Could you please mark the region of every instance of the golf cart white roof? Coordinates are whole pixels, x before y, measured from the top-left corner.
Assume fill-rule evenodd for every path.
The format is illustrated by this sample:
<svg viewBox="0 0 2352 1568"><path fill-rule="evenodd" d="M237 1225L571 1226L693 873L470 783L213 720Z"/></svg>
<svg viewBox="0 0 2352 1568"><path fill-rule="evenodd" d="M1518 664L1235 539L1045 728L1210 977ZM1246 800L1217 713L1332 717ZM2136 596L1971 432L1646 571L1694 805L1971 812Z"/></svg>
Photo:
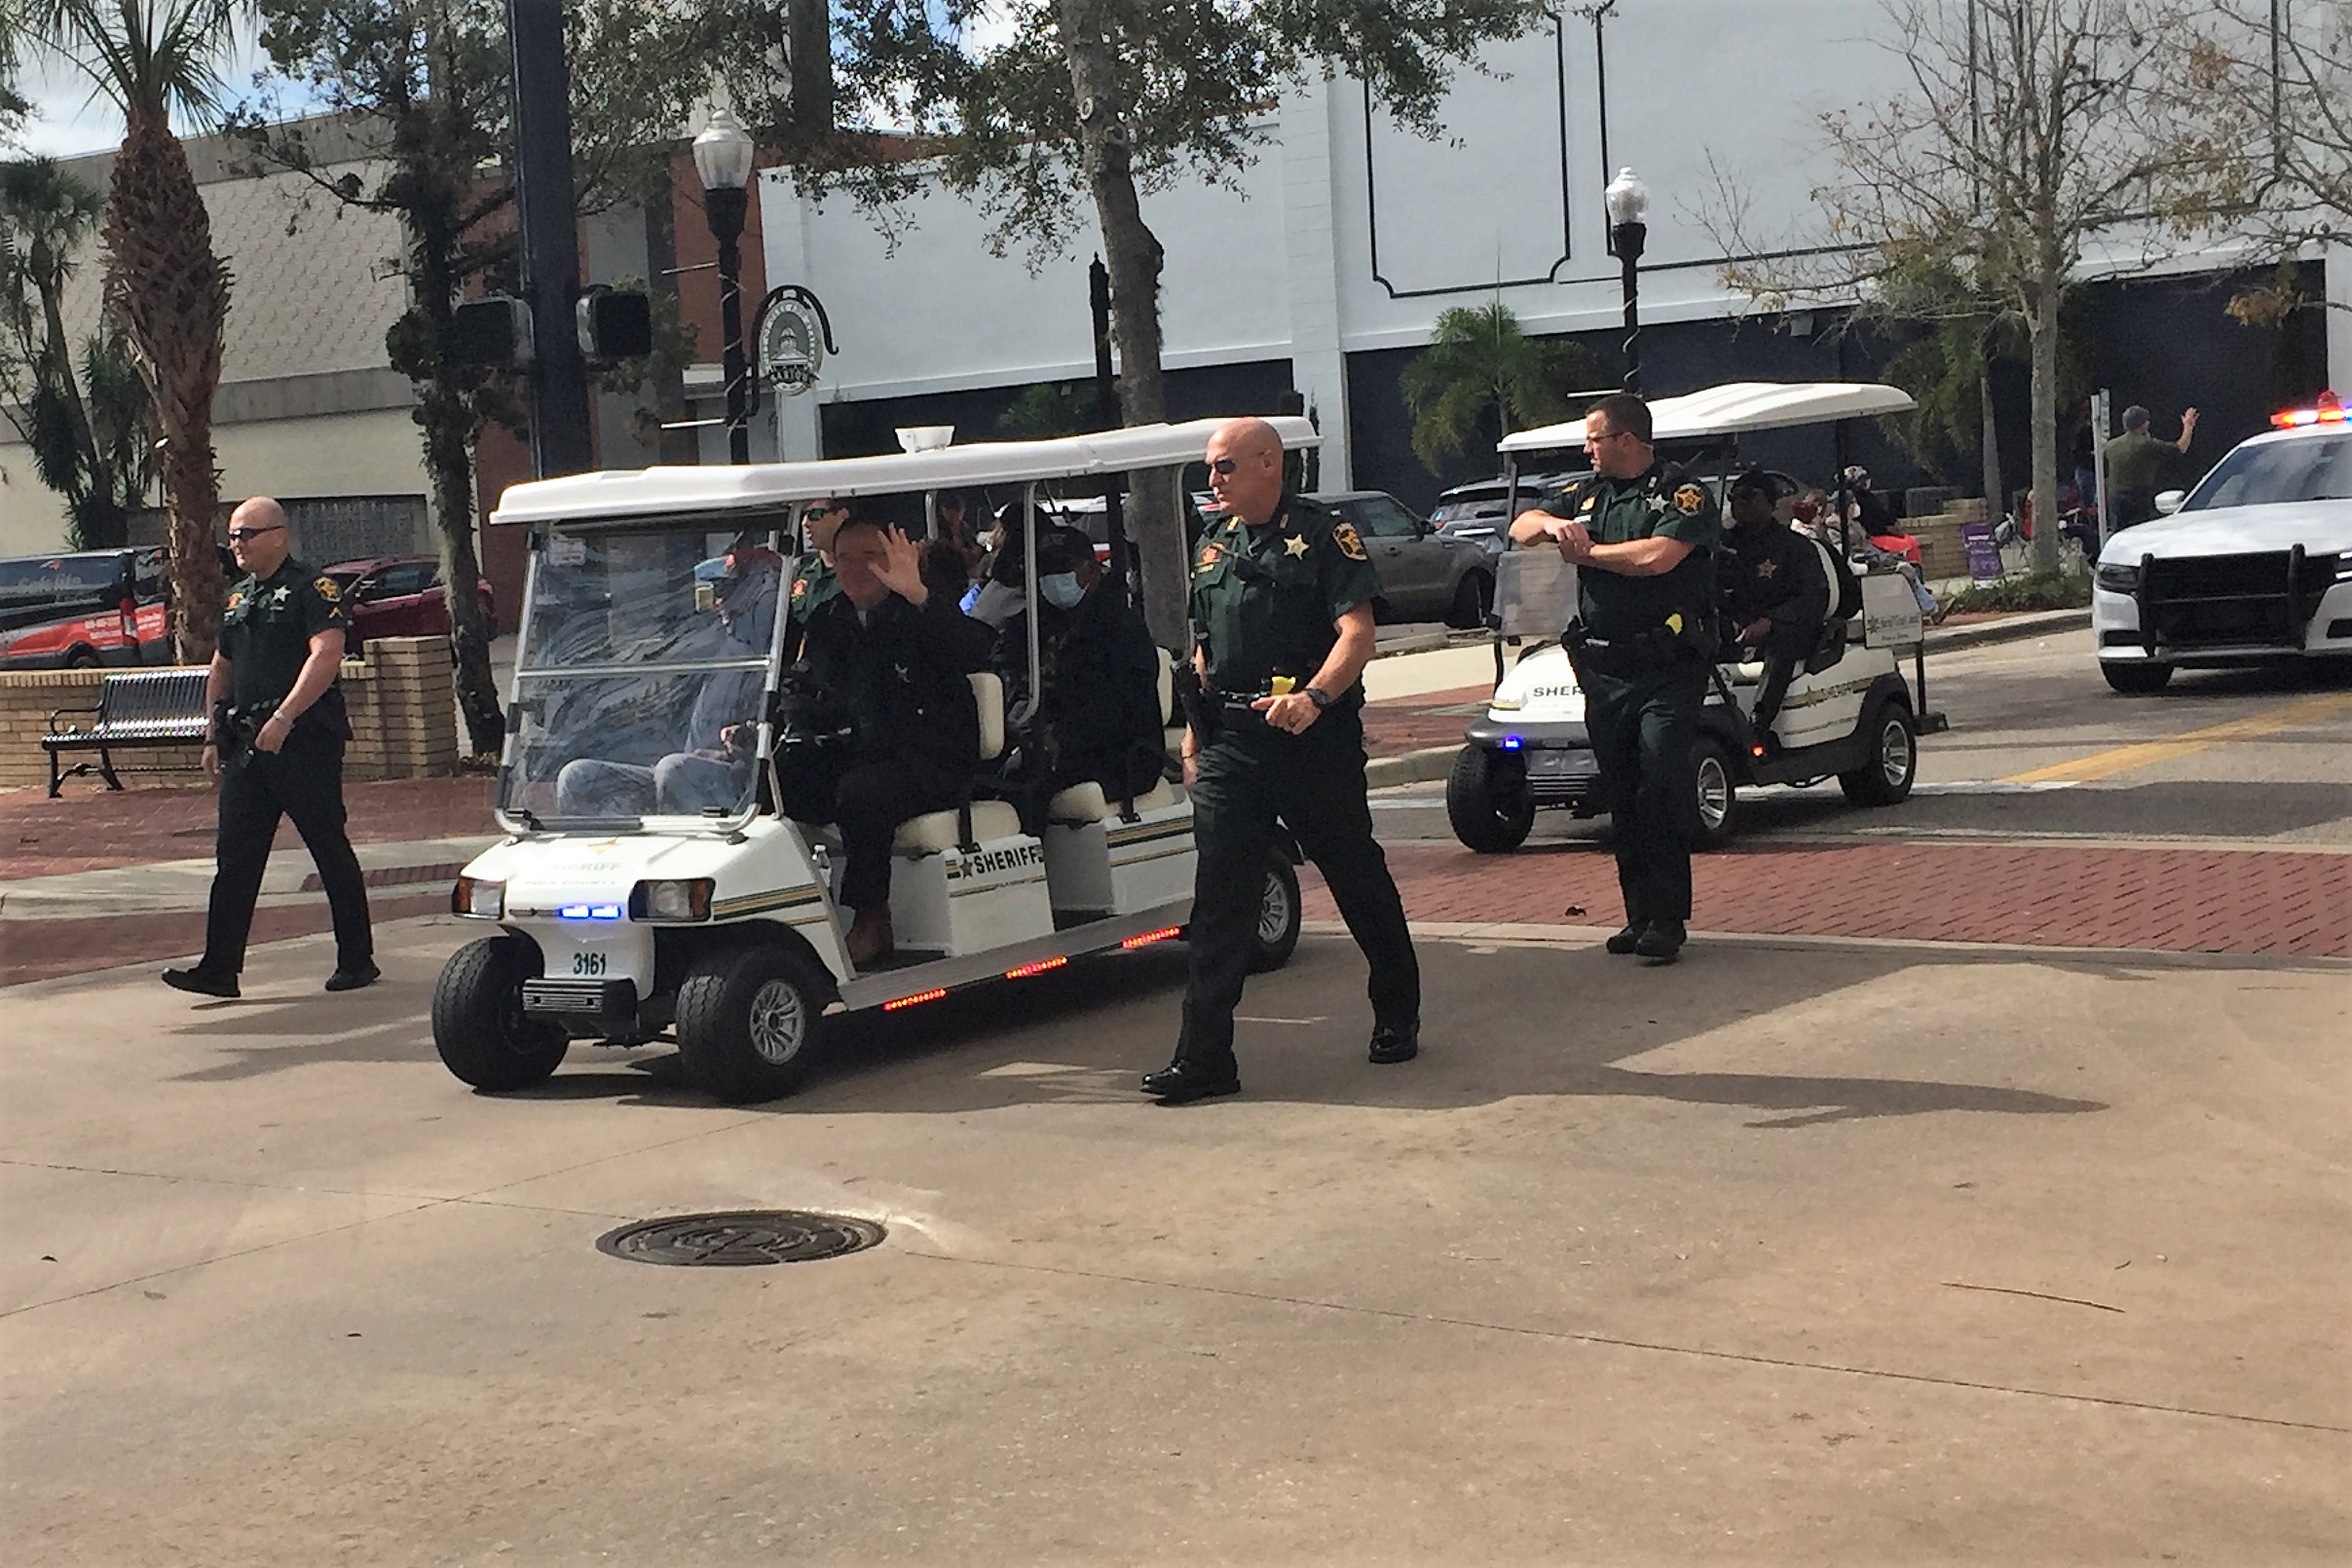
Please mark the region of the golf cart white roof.
<svg viewBox="0 0 2352 1568"><path fill-rule="evenodd" d="M1213 418L1037 441L971 443L908 454L741 466L659 467L635 470L606 470L528 482L508 487L493 514L493 522L581 525L684 515L778 510L805 501L1016 484L1034 480L1086 477L1177 466L1202 460L1208 439L1225 421ZM1288 450L1319 446L1322 438L1303 416L1268 419Z"/></svg>
<svg viewBox="0 0 2352 1568"><path fill-rule="evenodd" d="M1882 384L1735 382L1650 403L1654 442L1668 442L1904 412L1916 406L1913 397L1899 389ZM1506 454L1584 447L1584 421L1578 420L1516 432L1501 440L1497 449Z"/></svg>

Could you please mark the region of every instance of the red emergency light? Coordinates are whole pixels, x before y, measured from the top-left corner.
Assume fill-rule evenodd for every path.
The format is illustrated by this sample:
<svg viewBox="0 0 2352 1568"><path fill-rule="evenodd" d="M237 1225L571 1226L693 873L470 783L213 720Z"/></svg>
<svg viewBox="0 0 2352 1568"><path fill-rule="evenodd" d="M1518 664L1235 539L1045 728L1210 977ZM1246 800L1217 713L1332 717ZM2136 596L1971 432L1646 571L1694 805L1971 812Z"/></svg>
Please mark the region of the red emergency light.
<svg viewBox="0 0 2352 1568"><path fill-rule="evenodd" d="M2271 415L2271 424L2277 429L2297 429L2326 424L2343 424L2348 420L2338 395L2331 391L2322 392L2310 408L2282 411Z"/></svg>

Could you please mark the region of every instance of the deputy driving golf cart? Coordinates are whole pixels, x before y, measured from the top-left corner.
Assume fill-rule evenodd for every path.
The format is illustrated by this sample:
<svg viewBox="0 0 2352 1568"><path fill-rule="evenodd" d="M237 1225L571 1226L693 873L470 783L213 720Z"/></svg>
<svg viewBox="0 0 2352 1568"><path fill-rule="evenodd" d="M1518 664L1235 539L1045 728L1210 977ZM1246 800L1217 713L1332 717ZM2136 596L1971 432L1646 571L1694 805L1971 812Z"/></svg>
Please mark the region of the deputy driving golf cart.
<svg viewBox="0 0 2352 1568"><path fill-rule="evenodd" d="M1741 790L1767 784L1811 785L1835 777L1850 802L1888 805L1908 796L1916 774L1918 735L1942 730L1944 720L1926 708L1921 613L1907 579L1893 572L1855 569L1844 524L1848 501L1842 488L1835 497L1832 544L1817 543L1826 588L1820 638L1797 665L1779 711L1762 733L1748 721L1766 666L1752 657L1718 663L1697 727L1693 773L1703 847L1719 846L1736 831ZM1565 809L1586 818L1605 811L1577 676L1559 638L1577 609L1576 570L1549 548L1515 548L1499 557L1494 638L1497 688L1485 715L1471 724L1446 785L1448 820L1460 842L1478 852L1507 853L1525 841L1538 810ZM1719 501L1736 472L1740 435L1901 412L1915 406L1907 392L1881 385L1735 383L1651 403L1655 445L1684 451L1692 473L1706 476ZM1515 488L1519 464L1532 456L1583 448L1582 421L1517 432L1499 443L1513 492L1511 515L1549 498ZM1517 639L1527 642L1512 664L1507 650ZM1847 467L1842 428L1836 467Z"/></svg>
<svg viewBox="0 0 2352 1568"><path fill-rule="evenodd" d="M1019 788L996 766L1011 748L1037 739L1009 729L999 678L971 675L980 719L980 767L965 801L899 825L891 848L889 897L897 952L862 970L850 963L839 895L844 855L838 830L781 815L778 766L799 749L841 743L842 725L792 662L771 571L765 602L750 572L713 576L706 563L786 553L801 504L823 498L912 498L950 489L1017 491L1029 560L1048 485L1198 463L1215 420L1040 442L981 444L865 459L583 474L509 488L494 521L531 529L531 556L495 811L508 837L468 864L452 893L455 914L501 927L452 956L432 1004L435 1045L453 1074L481 1089L514 1090L547 1078L576 1039L619 1047L674 1037L690 1079L728 1101L772 1099L799 1084L829 1014L913 1008L981 982L1014 982L1062 968L1076 956L1179 938L1189 914L1195 861L1190 800L1172 782L1121 801L1087 783L1049 796ZM1301 910L1292 851L1269 857L1259 930L1258 967L1279 967L1297 942ZM1029 691L1041 691L1036 573L1026 576ZM1290 447L1319 440L1303 418L1272 421ZM1161 723L1174 721L1168 656L1161 654Z"/></svg>

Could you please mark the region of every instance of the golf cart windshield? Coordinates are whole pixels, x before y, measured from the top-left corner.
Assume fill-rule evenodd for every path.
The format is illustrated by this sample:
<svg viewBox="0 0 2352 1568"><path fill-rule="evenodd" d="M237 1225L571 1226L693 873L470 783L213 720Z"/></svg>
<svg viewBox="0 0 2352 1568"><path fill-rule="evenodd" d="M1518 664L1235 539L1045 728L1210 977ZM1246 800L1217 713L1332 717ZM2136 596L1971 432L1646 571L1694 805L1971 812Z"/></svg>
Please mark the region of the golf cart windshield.
<svg viewBox="0 0 2352 1568"><path fill-rule="evenodd" d="M713 534L699 526L550 534L533 555L497 807L502 819L528 828L627 829L655 814L738 823L755 810L759 734L775 643L784 566L774 532Z"/></svg>

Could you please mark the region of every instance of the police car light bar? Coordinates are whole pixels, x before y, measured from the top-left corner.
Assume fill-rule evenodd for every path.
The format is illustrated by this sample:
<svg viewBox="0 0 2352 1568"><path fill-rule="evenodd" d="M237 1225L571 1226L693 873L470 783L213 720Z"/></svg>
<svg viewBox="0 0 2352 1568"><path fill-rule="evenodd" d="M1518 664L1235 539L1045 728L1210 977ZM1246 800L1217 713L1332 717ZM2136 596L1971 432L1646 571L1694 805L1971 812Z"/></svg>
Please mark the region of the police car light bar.
<svg viewBox="0 0 2352 1568"><path fill-rule="evenodd" d="M2322 392L2311 408L2281 411L2272 415L2270 422L2277 429L2300 429L2322 424L2342 424L2347 422L2347 415L2338 397L2332 392Z"/></svg>

